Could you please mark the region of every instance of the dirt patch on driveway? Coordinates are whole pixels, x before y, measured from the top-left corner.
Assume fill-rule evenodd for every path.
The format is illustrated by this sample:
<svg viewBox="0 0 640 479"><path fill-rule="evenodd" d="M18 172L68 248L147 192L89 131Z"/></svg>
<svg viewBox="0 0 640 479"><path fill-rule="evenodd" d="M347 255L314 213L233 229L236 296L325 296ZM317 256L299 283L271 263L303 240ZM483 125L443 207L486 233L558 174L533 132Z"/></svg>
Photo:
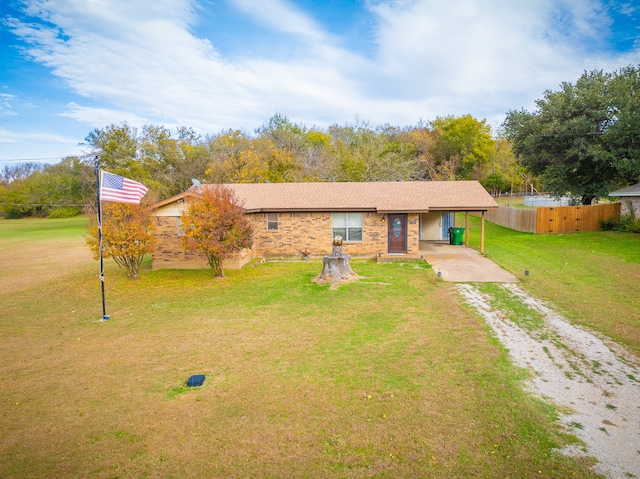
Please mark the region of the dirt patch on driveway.
<svg viewBox="0 0 640 479"><path fill-rule="evenodd" d="M640 366L637 359L621 347L572 324L549 308L546 304L530 296L514 284L501 285L497 295L483 293L478 285L460 284L458 288L468 304L474 306L485 319L497 337L509 350L512 358L516 364L531 371L532 377L528 384L529 390L560 407L561 423L584 443L584 447L573 447L563 451L568 454L593 456L598 462L594 470L610 478L640 477ZM537 320L519 321L513 311L501 307L495 297L505 294L519 301Z"/></svg>

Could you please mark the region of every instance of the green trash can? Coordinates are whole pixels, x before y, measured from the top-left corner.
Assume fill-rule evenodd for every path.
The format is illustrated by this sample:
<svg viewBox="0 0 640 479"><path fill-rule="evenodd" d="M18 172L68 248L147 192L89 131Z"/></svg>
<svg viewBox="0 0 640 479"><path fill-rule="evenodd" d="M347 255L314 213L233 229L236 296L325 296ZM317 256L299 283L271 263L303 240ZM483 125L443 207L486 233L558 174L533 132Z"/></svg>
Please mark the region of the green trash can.
<svg viewBox="0 0 640 479"><path fill-rule="evenodd" d="M456 227L452 227L451 229L450 227L450 244L453 245L463 245L463 239L462 239L465 229L465 228Z"/></svg>

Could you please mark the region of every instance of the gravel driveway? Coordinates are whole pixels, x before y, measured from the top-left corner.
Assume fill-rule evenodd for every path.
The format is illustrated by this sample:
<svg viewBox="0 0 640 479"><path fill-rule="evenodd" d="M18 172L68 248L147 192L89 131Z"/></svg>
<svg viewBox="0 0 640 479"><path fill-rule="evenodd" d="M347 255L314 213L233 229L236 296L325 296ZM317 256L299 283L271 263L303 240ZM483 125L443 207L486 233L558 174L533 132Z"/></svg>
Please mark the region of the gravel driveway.
<svg viewBox="0 0 640 479"><path fill-rule="evenodd" d="M474 306L485 319L504 346L509 349L511 357L516 364L531 371L533 376L527 385L531 392L560 407L561 423L584 443L583 447L575 446L562 451L568 454L593 456L598 462L593 470L609 478L640 478L640 367L636 358L619 346L572 324L549 308L545 303L530 296L515 284L503 284L502 289L542 317L542 328L526 328L511 320L505 312L491 306L492 298L472 284L459 284L458 288L468 304Z"/></svg>

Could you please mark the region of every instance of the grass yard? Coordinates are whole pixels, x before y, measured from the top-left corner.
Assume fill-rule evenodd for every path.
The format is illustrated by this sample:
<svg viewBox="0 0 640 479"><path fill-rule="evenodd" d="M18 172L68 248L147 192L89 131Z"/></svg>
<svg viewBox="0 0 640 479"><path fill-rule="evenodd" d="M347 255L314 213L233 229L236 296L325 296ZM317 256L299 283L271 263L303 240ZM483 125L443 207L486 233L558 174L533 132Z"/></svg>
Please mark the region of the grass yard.
<svg viewBox="0 0 640 479"><path fill-rule="evenodd" d="M19 292L32 285L50 279L71 273L76 273L78 269L86 268L92 263L90 250L85 245L84 237L87 221L84 217L68 219L36 219L10 220L0 219L0 292L5 293Z"/></svg>
<svg viewBox="0 0 640 479"><path fill-rule="evenodd" d="M527 289L538 298L548 300L559 311L574 322L605 334L640 355L640 234L609 232L589 232L561 235L538 235L518 232L486 222L485 251L491 259L516 275ZM470 246L480 249L480 218L470 217ZM459 215L456 219L458 225L464 225L464 215ZM524 275L528 268L529 276Z"/></svg>
<svg viewBox="0 0 640 479"><path fill-rule="evenodd" d="M75 252L75 266L52 276L38 274L39 255L13 270L22 287L0 291L0 478L67 478L298 477L315 478L374 477L483 478L592 477L587 463L562 456L554 450L572 439L558 434L552 408L526 395L521 388L525 372L512 366L504 349L491 336L483 321L461 304L455 285L440 281L426 263L382 264L352 261L353 269L365 278L333 291L310 283L322 266L316 262L252 264L217 281L206 271L143 271L140 281L127 280L107 261L107 311L113 320L102 323L97 263L91 260L82 243L84 219L65 220L0 221L0 271L15 256L28 257L22 251L43 251L42 244ZM183 384L191 374L206 373L204 387L188 389ZM51 251L48 261L55 266L55 256Z"/></svg>
<svg viewBox="0 0 640 479"><path fill-rule="evenodd" d="M500 197L494 197L495 201L501 206L504 206L521 209L533 209L536 207L524 206L524 196L502 196Z"/></svg>

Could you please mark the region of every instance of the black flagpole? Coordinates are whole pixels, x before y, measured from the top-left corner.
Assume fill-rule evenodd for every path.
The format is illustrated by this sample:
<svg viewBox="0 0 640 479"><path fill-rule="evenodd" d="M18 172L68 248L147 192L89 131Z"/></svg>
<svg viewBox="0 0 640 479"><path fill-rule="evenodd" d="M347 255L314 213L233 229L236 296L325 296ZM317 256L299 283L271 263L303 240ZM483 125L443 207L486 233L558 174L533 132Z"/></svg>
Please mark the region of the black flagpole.
<svg viewBox="0 0 640 479"><path fill-rule="evenodd" d="M105 321L109 320L110 318L106 313L105 293L104 276L104 269L102 249L102 220L100 194L100 175L98 159L99 158L96 154L95 161L96 185L97 211L98 231L99 249L100 275L102 298L102 320Z"/></svg>

